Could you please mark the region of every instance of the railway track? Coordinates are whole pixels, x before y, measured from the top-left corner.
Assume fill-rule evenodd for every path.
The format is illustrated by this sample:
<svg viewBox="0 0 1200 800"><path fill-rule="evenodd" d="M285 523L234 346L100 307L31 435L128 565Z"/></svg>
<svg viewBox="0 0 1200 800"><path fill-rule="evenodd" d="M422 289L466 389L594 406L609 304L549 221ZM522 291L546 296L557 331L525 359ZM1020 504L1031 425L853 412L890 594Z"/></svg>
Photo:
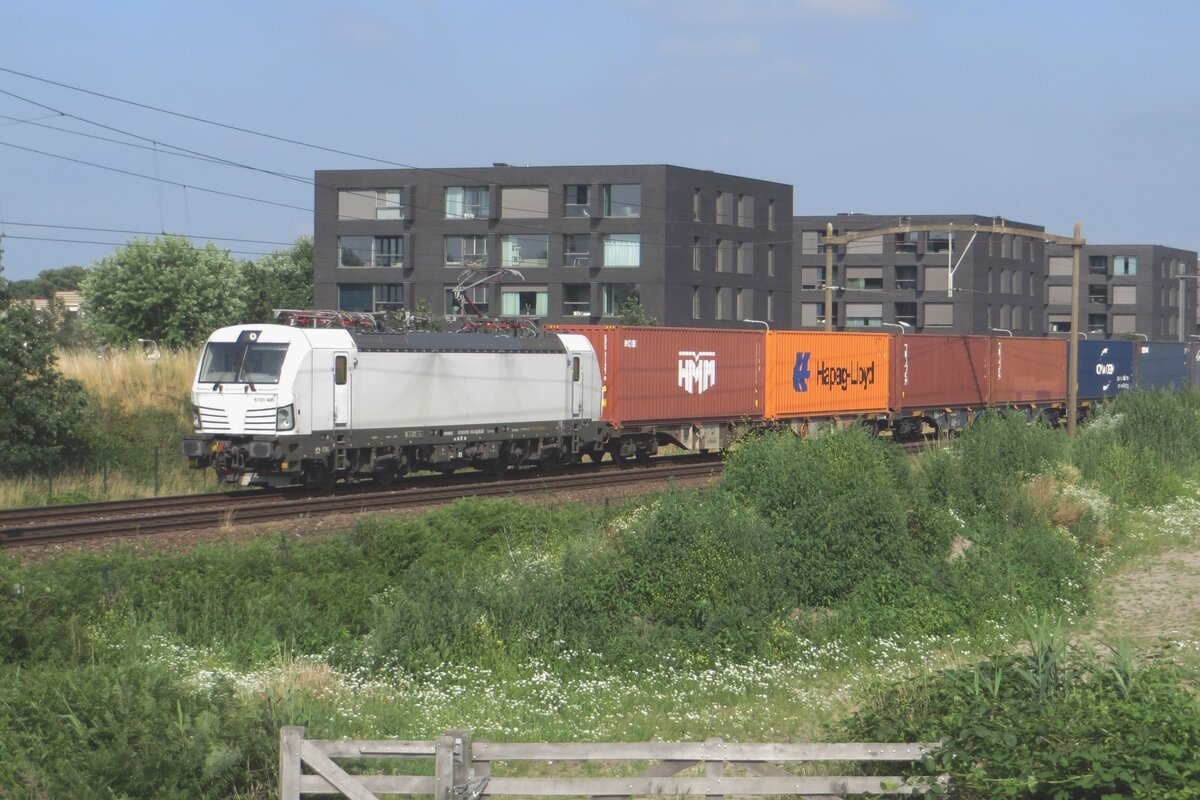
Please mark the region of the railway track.
<svg viewBox="0 0 1200 800"><path fill-rule="evenodd" d="M517 471L502 479L471 472L452 478L414 478L387 489L371 484L353 485L322 494L293 491L246 491L0 511L0 546L11 548L58 543L105 536L150 535L324 515L353 514L445 504L466 497L488 497L592 489L664 481L671 478L698 478L719 474L723 464L718 456L686 456L660 457L645 465L604 464L572 467L550 475L534 470Z"/></svg>

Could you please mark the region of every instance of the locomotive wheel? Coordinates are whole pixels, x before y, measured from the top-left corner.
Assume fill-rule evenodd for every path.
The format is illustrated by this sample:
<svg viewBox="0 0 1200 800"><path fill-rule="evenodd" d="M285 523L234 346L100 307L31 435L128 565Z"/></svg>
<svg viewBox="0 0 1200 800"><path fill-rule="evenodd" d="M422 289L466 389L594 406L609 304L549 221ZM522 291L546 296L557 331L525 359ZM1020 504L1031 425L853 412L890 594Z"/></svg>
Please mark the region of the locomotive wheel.
<svg viewBox="0 0 1200 800"><path fill-rule="evenodd" d="M324 491L331 490L335 484L335 478L324 461L313 461L305 470L305 481L308 486Z"/></svg>
<svg viewBox="0 0 1200 800"><path fill-rule="evenodd" d="M399 476L399 472L396 463L395 459L389 459L380 464L377 464L372 473L374 480L380 485L384 487L388 487L394 484Z"/></svg>

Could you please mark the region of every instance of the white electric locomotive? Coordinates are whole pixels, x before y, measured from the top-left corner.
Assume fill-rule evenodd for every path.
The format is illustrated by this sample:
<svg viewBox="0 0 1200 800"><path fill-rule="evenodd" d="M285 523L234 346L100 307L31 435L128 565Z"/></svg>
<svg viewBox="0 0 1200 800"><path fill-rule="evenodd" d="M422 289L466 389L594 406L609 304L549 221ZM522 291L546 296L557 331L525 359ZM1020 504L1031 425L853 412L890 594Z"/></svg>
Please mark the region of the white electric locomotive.
<svg viewBox="0 0 1200 800"><path fill-rule="evenodd" d="M585 336L566 334L519 338L478 334L357 332L343 328L307 328L262 323L217 329L208 340L193 384L194 433L184 439L182 450L195 468L213 467L225 482L270 486L304 483L327 487L339 478L372 477L384 484L411 470L451 471L459 466L501 471L518 464L571 462L586 454L599 459L606 428L600 421L602 390L596 355Z"/></svg>

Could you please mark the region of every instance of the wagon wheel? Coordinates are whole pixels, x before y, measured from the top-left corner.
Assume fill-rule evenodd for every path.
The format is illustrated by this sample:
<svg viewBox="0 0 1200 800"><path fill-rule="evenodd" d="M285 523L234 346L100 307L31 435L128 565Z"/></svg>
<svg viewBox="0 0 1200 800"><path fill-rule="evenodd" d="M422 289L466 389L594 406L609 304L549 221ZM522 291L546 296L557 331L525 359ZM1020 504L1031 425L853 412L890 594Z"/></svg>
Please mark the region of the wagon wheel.
<svg viewBox="0 0 1200 800"><path fill-rule="evenodd" d="M309 463L304 472L306 485L324 491L329 491L335 486L335 478L325 461L316 460Z"/></svg>

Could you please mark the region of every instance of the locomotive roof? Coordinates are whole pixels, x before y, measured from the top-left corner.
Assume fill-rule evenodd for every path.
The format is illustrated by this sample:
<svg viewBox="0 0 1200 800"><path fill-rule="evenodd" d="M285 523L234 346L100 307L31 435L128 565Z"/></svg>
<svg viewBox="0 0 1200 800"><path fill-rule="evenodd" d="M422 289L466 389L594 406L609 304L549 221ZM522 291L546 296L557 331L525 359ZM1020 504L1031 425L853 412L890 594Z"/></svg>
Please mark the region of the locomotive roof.
<svg viewBox="0 0 1200 800"><path fill-rule="evenodd" d="M351 336L360 352L384 352L407 351L436 352L526 352L562 353L567 350L561 340L556 336L529 338L520 338L474 333L368 333L352 332Z"/></svg>

